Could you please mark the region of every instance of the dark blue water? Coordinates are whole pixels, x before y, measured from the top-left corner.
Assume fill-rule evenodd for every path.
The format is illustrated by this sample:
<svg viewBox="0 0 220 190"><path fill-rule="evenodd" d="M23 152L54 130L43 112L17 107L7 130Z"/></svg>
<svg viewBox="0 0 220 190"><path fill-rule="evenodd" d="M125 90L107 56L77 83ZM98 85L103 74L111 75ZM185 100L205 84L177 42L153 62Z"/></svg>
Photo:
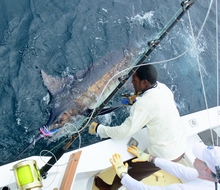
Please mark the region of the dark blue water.
<svg viewBox="0 0 220 190"><path fill-rule="evenodd" d="M1 0L0 5L0 71L0 125L1 129L0 138L0 165L12 161L15 156L26 147L37 134L40 127L45 124L49 116L50 108L48 102L48 92L43 83L40 73L40 68L54 76L61 77L71 75L104 57L110 52L120 49L125 49L131 52L136 49L140 50L147 47L147 42L154 39L180 7L181 1L165 0L141 0L137 1L125 0L61 0L30 0ZM195 49L190 49L187 53L175 60L155 65L159 73L159 79L172 89L180 114L185 115L205 108L205 104L196 55ZM215 3L212 8L206 24L197 43L199 58L202 67L201 69L209 107L216 106L216 70L215 7ZM192 46L193 38L190 27L187 13L154 51L148 61L161 61L176 57L186 51ZM210 2L206 0L197 1L190 9L190 18L193 26L194 34L197 37L205 18ZM42 149L50 149L58 145L63 139L49 143L42 139L33 148L22 156L26 157L32 155L38 155ZM128 113L125 108L115 113L99 119L108 123L120 124ZM86 129L82 136L82 147L100 141L96 137L88 135ZM117 94L111 104L117 105L121 98ZM70 148L71 149L78 148L78 139ZM123 87L122 91L127 89Z"/></svg>

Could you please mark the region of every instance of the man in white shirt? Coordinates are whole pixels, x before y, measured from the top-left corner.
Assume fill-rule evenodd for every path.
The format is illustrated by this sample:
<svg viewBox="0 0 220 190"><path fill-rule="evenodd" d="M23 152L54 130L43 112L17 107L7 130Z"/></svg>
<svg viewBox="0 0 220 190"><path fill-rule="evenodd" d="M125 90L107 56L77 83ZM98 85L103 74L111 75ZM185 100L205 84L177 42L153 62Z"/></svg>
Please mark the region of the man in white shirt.
<svg viewBox="0 0 220 190"><path fill-rule="evenodd" d="M136 94L137 93L141 93L141 95L133 105L130 110L130 114L120 126L105 126L94 122L89 126L89 134L97 134L102 138L122 139L131 136L145 126L147 126L146 143L148 152L152 155L160 157L168 160L177 161L181 159L186 149L186 129L179 115L179 113L176 107L172 91L165 85L157 81L157 71L155 67L149 64L149 65L140 66L132 76L132 83ZM140 180L158 170L158 169L154 164L146 163L139 163L134 165L131 161L129 164L132 168L130 171L130 175L136 179ZM100 178L96 178L95 181L96 186L100 189L116 189L117 185L111 188L109 185L104 183ZM113 183L120 186L120 179L116 178Z"/></svg>
<svg viewBox="0 0 220 190"><path fill-rule="evenodd" d="M220 170L219 166L220 162L220 147L214 146L206 146L203 142L199 142L193 145L193 152L196 158L193 164L194 168L187 167L181 164L172 162L161 158L154 157L150 154L146 154L136 147L129 147L127 150L138 158L131 160L134 162L154 162L156 166L165 171L173 175L182 181L185 183L178 183L163 187L155 186L149 186L143 183L132 178L129 174L128 163L124 164L119 154L114 154L110 160L116 173L121 179L121 184L129 190L214 190L215 186L217 189L220 178Z"/></svg>

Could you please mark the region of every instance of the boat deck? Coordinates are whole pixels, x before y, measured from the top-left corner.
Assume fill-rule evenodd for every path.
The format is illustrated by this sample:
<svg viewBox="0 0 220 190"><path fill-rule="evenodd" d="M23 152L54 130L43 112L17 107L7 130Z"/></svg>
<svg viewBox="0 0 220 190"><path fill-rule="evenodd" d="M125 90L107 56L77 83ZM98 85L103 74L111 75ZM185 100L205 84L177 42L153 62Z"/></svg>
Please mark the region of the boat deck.
<svg viewBox="0 0 220 190"><path fill-rule="evenodd" d="M142 182L150 186L165 186L176 183L183 183L179 179L163 170L159 170L150 176L143 179ZM106 183L111 184L112 184L113 180L114 180L115 172L113 168L111 168L107 170L100 173L98 176L103 179ZM178 163L188 166L186 162L183 157ZM95 185L93 182L92 190L99 190ZM121 189L119 190L125 190L126 188L121 187Z"/></svg>

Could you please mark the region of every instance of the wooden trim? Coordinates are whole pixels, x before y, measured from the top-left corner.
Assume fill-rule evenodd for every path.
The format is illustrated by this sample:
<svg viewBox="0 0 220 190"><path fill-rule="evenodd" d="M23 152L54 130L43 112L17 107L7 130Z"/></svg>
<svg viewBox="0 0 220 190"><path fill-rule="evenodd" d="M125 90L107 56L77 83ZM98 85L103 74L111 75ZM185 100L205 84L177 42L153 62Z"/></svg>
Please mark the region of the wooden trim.
<svg viewBox="0 0 220 190"><path fill-rule="evenodd" d="M78 151L77 153L74 153L70 155L69 161L67 166L65 172L60 188L60 190L70 190L71 188L72 182L75 175L77 166L80 158L81 154L82 151Z"/></svg>

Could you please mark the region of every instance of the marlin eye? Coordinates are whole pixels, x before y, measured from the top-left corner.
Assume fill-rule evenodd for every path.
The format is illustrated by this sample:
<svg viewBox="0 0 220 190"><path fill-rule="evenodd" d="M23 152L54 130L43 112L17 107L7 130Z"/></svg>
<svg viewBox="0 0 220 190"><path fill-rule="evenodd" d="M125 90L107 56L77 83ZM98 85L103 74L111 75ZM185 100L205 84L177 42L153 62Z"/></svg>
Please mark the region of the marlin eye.
<svg viewBox="0 0 220 190"><path fill-rule="evenodd" d="M57 124L61 124L63 120L60 118L58 118L57 123Z"/></svg>

